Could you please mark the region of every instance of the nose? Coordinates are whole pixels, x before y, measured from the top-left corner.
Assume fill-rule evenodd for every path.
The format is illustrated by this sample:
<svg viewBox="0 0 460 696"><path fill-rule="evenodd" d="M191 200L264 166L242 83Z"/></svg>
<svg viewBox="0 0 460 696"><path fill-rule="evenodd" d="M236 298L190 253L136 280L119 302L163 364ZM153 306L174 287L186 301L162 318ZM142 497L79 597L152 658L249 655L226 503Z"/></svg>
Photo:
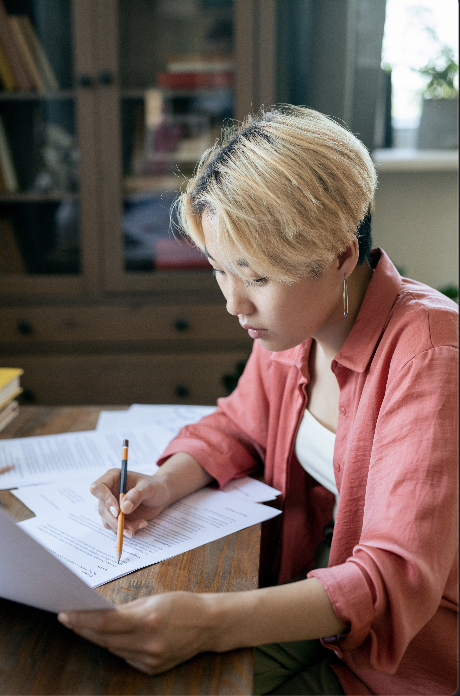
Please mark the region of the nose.
<svg viewBox="0 0 460 696"><path fill-rule="evenodd" d="M237 277L229 277L225 294L227 312L234 316L243 315L247 316L253 313L255 309L253 302L249 298L248 294L243 282Z"/></svg>

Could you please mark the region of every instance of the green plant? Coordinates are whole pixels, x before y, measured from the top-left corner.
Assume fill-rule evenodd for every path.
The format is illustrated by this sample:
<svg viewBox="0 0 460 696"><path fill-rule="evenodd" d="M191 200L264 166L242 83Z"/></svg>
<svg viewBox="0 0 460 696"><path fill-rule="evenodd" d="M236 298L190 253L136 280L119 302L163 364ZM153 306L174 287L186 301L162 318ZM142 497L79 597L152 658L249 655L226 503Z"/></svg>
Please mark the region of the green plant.
<svg viewBox="0 0 460 696"><path fill-rule="evenodd" d="M438 54L433 58L424 66L415 70L429 81L422 90L422 96L426 99L450 99L458 97L459 92L455 83L455 79L458 73L458 63L456 59L454 49L450 46L442 43L437 35L436 31L431 26L425 26L425 30L431 39L438 47Z"/></svg>

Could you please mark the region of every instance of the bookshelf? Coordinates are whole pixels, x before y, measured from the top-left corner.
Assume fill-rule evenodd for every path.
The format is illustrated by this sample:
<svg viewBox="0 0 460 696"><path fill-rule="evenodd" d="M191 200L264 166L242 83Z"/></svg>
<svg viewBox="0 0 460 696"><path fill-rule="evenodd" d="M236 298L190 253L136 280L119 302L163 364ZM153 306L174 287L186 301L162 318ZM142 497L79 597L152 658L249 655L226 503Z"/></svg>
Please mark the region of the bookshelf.
<svg viewBox="0 0 460 696"><path fill-rule="evenodd" d="M0 256L0 362L24 368L24 388L32 402L45 404L126 403L142 400L169 403L211 403L226 392L221 383L249 353L251 342L225 310L222 297L200 254L177 246L169 231L169 208L184 177L189 176L204 149L215 140L225 119L242 116L262 103L274 103L274 60L262 65L259 46L275 46L274 0L155 0L0 0L0 20L9 17L0 30L0 46L4 54L5 28L14 40L22 26L33 59L22 57L22 83L0 71L0 237L7 237L12 261ZM35 37L35 53L31 49L30 27ZM116 387L116 374L124 376Z"/></svg>

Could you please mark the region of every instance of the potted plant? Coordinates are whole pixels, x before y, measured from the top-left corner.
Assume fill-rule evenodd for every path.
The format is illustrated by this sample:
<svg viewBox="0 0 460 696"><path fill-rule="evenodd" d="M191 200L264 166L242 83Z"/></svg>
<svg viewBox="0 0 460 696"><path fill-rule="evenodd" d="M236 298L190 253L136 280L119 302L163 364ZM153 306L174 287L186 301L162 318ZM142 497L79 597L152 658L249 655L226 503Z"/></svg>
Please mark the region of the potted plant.
<svg viewBox="0 0 460 696"><path fill-rule="evenodd" d="M434 30L426 26L426 30L439 45L439 54L418 71L427 81L422 93L422 111L418 136L418 149L458 149L458 90L454 81L458 73L458 64L455 59L454 51L451 47L440 43Z"/></svg>

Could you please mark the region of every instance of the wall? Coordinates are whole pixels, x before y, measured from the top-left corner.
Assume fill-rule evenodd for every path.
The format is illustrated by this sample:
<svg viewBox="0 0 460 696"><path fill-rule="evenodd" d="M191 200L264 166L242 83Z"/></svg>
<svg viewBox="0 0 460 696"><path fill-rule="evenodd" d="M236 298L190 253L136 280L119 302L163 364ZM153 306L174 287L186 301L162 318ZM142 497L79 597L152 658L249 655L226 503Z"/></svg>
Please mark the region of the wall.
<svg viewBox="0 0 460 696"><path fill-rule="evenodd" d="M374 246L382 246L396 265L404 269L405 275L437 288L448 285L458 285L458 179L456 171L416 171L412 172L382 171L379 175L379 182L376 197L376 207L373 219L373 232Z"/></svg>

